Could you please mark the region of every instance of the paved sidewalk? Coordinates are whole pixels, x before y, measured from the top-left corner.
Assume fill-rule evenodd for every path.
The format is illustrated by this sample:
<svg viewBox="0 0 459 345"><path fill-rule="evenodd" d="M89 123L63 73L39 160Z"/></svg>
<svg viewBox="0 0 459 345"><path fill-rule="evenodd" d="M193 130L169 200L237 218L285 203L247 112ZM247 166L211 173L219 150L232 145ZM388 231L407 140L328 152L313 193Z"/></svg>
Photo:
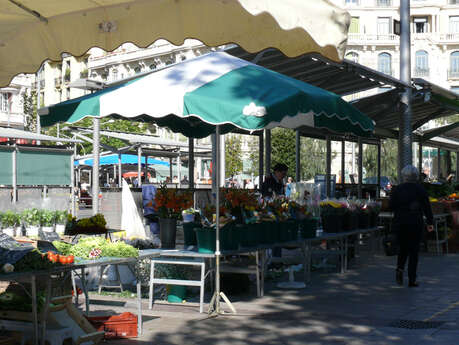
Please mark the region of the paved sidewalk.
<svg viewBox="0 0 459 345"><path fill-rule="evenodd" d="M139 339L113 340L105 343L114 345L171 344L350 344L358 345L371 344L417 344L459 344L459 254L446 256L421 256L419 274L420 288L397 287L394 282L395 257L376 256L360 258L347 273L314 274L312 284L303 290L281 290L276 288L274 283L267 282L266 297L258 299L253 295L231 298L238 312L236 316L228 315L212 318L200 313L197 305L156 304L152 312L146 309L146 300L144 315L147 320L144 324L144 333ZM108 307L117 312L131 310L135 312L134 300L126 300L128 308ZM398 327L403 324L414 329ZM100 308L93 306L92 310ZM297 280L301 278L298 273Z"/></svg>

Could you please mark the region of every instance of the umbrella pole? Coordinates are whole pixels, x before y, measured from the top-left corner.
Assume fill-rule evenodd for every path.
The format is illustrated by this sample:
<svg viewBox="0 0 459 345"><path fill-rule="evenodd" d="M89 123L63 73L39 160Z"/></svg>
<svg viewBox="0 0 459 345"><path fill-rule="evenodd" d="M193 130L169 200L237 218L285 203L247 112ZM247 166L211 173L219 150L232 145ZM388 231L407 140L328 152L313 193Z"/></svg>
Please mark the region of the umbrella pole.
<svg viewBox="0 0 459 345"><path fill-rule="evenodd" d="M209 314L213 313L218 315L223 313L220 307L220 296L224 300L234 314L236 313L236 310L226 296L221 290L220 285L220 258L221 254L220 249L220 208L219 210L220 198L219 190L220 186L220 127L218 124L216 127L215 142L215 146L214 148L216 152L215 169L215 180L216 196L215 200L216 204L216 250L215 255L216 259L215 280L215 291L210 303L209 308Z"/></svg>

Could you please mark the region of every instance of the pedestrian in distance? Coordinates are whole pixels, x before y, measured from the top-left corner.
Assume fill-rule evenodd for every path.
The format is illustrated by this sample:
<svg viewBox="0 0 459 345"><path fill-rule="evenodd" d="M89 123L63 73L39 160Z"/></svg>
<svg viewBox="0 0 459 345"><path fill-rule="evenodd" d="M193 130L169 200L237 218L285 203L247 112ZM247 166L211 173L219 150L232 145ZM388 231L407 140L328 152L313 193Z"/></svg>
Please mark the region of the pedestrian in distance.
<svg viewBox="0 0 459 345"><path fill-rule="evenodd" d="M392 191L390 199L390 207L394 213L393 224L393 228L396 233L399 244L399 252L397 260L396 277L396 283L403 286L404 268L408 258L408 287L418 287L417 276L417 271L419 250L425 225L424 220L425 215L427 222L427 229L429 232L433 231L433 215L427 192L419 181L419 174L418 169L411 165L407 165L401 170L402 183Z"/></svg>

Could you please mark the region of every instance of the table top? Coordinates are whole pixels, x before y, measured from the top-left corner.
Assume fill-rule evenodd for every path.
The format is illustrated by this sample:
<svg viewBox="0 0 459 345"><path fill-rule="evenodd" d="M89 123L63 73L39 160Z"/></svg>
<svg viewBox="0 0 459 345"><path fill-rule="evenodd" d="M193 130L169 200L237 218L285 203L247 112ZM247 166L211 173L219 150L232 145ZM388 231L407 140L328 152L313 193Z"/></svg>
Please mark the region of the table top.
<svg viewBox="0 0 459 345"><path fill-rule="evenodd" d="M379 215L380 218L393 218L394 216L393 212L381 212ZM441 214L433 214L433 218L435 219L448 217L451 214L447 213L443 213Z"/></svg>

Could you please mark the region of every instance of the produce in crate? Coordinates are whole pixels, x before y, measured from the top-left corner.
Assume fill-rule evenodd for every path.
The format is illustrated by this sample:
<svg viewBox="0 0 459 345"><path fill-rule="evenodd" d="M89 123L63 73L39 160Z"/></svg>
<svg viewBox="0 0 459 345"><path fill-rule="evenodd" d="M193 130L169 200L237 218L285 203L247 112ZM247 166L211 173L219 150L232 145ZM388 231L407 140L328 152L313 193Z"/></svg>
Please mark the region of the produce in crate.
<svg viewBox="0 0 459 345"><path fill-rule="evenodd" d="M69 213L68 220L66 226L65 233L69 235L86 234L103 234L107 232L106 224L106 220L102 214L97 214L91 217L78 220Z"/></svg>
<svg viewBox="0 0 459 345"><path fill-rule="evenodd" d="M86 237L80 239L77 244L73 245L64 242L54 241L53 244L63 255L73 255L75 258L90 259L101 257L138 257L138 250L122 241L111 242L101 237Z"/></svg>

